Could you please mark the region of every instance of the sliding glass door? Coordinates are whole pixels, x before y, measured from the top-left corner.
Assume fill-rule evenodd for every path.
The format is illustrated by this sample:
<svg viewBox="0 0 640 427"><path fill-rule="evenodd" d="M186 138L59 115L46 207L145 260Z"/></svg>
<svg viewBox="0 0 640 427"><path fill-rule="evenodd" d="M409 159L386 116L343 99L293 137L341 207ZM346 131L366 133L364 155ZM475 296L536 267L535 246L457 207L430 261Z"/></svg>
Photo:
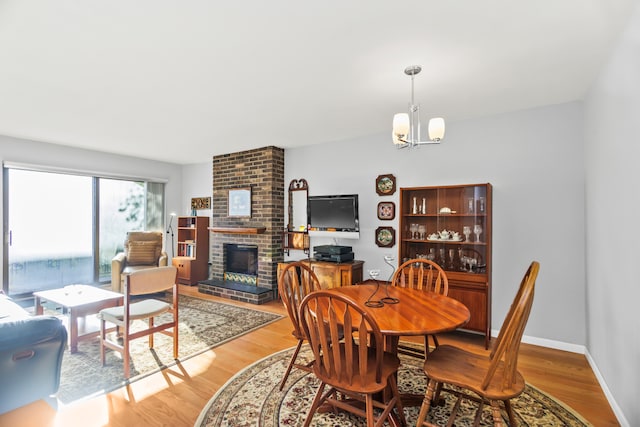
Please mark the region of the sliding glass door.
<svg viewBox="0 0 640 427"><path fill-rule="evenodd" d="M109 179L98 179L99 195L99 233L100 239L98 247L99 259L99 275L100 281L110 280L112 258L119 252L123 251L123 246L126 234L130 230L145 230L144 214L145 202L145 187L143 182Z"/></svg>
<svg viewBox="0 0 640 427"><path fill-rule="evenodd" d="M137 180L115 179L28 170L17 168L5 168L5 210L7 223L5 249L5 281L2 288L12 295L28 294L36 290L52 289L75 283L93 284L109 282L111 275L111 259L122 250L127 231L142 230L161 230L164 222L164 184Z"/></svg>
<svg viewBox="0 0 640 427"><path fill-rule="evenodd" d="M64 284L93 282L93 266L92 249L93 245L92 220L92 177L9 169L8 178L9 183L8 204L9 225L8 236L8 289L10 294L21 294L43 289L59 287Z"/></svg>

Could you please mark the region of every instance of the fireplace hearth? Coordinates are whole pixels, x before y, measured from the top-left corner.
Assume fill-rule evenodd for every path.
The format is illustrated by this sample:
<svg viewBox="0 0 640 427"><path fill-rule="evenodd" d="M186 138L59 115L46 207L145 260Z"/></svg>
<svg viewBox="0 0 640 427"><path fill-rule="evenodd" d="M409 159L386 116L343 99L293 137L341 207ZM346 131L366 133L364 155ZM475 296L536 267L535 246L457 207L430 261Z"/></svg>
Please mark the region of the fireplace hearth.
<svg viewBox="0 0 640 427"><path fill-rule="evenodd" d="M256 304L261 304L269 301L273 299L273 292L271 288L262 287L258 286L259 261L258 252L258 245L252 244L230 243L223 243L223 249L224 269L223 280L213 279L199 282L199 291L208 294L225 298Z"/></svg>
<svg viewBox="0 0 640 427"><path fill-rule="evenodd" d="M262 304L270 301L274 298L272 290L268 288L236 282L214 279L203 281L199 281L198 286L199 292L215 296L248 303L257 304Z"/></svg>

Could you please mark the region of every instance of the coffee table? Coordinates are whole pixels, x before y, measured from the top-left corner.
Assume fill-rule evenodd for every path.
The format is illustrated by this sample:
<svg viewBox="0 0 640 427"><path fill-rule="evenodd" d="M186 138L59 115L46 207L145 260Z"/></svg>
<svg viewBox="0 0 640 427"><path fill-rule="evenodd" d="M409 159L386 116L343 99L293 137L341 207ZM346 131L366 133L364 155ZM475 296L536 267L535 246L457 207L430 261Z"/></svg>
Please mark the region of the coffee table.
<svg viewBox="0 0 640 427"><path fill-rule="evenodd" d="M85 317L96 314L102 309L112 307L123 305L123 295L118 293L92 286L86 285L70 285L63 288L34 292L36 314L43 314L43 310L42 301L47 301L62 307L68 316L69 341L70 353L77 353L78 341L88 339L99 335L99 329L89 327L89 323ZM82 330L78 324L79 319L83 320Z"/></svg>

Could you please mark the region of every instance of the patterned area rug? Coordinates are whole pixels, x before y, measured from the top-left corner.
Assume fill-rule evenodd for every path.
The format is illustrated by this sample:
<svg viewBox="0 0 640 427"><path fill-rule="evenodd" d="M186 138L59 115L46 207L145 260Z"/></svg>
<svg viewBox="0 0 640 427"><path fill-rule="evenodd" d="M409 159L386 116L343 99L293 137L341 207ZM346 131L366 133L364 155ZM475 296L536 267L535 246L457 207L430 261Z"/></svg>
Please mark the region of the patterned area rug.
<svg viewBox="0 0 640 427"><path fill-rule="evenodd" d="M293 350L289 349L270 356L246 368L231 379L217 392L204 408L195 424L196 427L247 426L273 427L282 426L299 426L303 424L319 383L314 376L294 368L283 391L278 391L278 386ZM519 426L591 426L585 420L567 406L528 384L525 391L518 399L511 400ZM426 381L422 368L422 361L413 357L401 355L402 365L399 372L399 387L401 393L425 393ZM344 413L324 413L314 415L312 426L366 426L364 419ZM455 400L450 394L442 392L447 402L443 405L432 408L429 414L429 421L437 425L446 425L450 412ZM477 405L463 400L455 423L457 427L472 425ZM416 425L419 408L404 408L408 426ZM490 409L484 408L480 426L493 426ZM303 347L299 360L309 361L312 356L308 347Z"/></svg>
<svg viewBox="0 0 640 427"><path fill-rule="evenodd" d="M185 360L223 343L283 317L275 314L180 295L179 306L179 360ZM60 389L57 396L60 403L65 404L78 400L109 392L126 384L123 372L123 363L120 353L106 349L106 366L101 367L99 339L78 342L78 353L70 354L67 350L63 357ZM172 338L161 334L155 334L154 342L155 349L149 350L147 337L132 341L131 353L131 374L130 383L175 364L172 348ZM132 327L134 329L146 326L146 321L135 321Z"/></svg>

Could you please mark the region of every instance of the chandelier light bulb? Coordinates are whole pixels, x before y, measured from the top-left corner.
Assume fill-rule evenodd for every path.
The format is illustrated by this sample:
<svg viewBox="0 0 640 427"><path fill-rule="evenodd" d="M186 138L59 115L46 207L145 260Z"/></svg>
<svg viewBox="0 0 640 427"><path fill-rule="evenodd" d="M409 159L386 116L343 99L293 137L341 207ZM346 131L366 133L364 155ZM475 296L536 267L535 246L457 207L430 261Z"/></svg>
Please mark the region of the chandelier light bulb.
<svg viewBox="0 0 640 427"><path fill-rule="evenodd" d="M429 139L433 141L440 141L444 137L445 129L445 123L443 118L439 117L440 118L434 118L430 119L429 123L428 128Z"/></svg>
<svg viewBox="0 0 640 427"><path fill-rule="evenodd" d="M399 144L403 144L402 140L406 140L408 134L410 129L410 122L409 115L405 113L399 113L394 115L393 124L393 133L394 143Z"/></svg>

